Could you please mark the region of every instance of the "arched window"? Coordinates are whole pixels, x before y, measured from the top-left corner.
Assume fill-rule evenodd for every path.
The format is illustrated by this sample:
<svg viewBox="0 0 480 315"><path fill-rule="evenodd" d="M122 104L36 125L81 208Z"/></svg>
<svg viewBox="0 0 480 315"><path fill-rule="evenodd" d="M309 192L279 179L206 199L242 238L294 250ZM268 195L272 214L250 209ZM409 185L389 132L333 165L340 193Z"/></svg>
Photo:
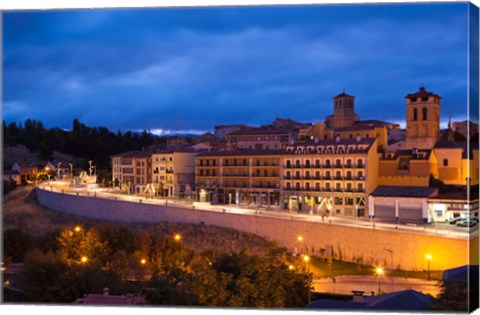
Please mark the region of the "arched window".
<svg viewBox="0 0 480 315"><path fill-rule="evenodd" d="M427 110L428 109L424 108L422 109L423 119L423 120L427 120Z"/></svg>
<svg viewBox="0 0 480 315"><path fill-rule="evenodd" d="M413 120L415 120L416 122L417 118L417 110L415 107L413 110Z"/></svg>

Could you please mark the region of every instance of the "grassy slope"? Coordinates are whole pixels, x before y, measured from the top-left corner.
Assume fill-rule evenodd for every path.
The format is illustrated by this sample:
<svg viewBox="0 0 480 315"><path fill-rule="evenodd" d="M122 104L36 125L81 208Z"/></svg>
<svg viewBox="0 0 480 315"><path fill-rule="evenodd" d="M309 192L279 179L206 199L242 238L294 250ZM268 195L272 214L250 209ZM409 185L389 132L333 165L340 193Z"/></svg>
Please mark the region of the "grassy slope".
<svg viewBox="0 0 480 315"><path fill-rule="evenodd" d="M32 186L21 186L4 196L2 205L3 225L4 230L17 227L23 229L33 238L40 237L46 233L61 229L67 229L72 228L76 225L81 225L87 227L95 225L101 225L122 226L122 223L109 222L85 218L54 211L40 205L36 201L36 195ZM247 249L250 253L265 254L267 250L268 241L255 235L221 227L201 225L194 225L162 222L149 224L128 224L129 229L136 230L145 229L157 235L172 235L176 233L182 234L182 239L185 245L193 249L200 251L212 250L229 253Z"/></svg>

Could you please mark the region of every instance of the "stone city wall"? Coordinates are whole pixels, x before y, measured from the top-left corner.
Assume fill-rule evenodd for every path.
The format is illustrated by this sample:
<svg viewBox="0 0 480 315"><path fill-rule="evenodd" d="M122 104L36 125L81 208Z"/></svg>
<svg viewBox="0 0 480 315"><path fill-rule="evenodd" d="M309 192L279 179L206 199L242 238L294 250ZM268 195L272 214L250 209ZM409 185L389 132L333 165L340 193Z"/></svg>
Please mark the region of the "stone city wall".
<svg viewBox="0 0 480 315"><path fill-rule="evenodd" d="M398 267L405 270L424 270L428 267L425 258L426 252L433 256L431 263L431 270L442 270L468 264L469 257L476 261L470 262L478 264L478 248L476 254L469 253L469 241L465 239L458 239L392 231L351 227L331 224L327 221L321 222L311 222L282 218L275 218L258 215L244 215L225 212L198 210L186 208L127 201L123 201L65 194L37 189L37 194L39 203L54 210L92 218L124 222L141 222L150 223L164 221L183 223L214 225L253 233L271 240L294 251L304 250L303 246L295 239L299 235L303 235L308 252L320 256L321 251L327 255L331 252L335 258L350 261L356 261L360 260L367 264ZM472 242L478 244L478 236Z"/></svg>

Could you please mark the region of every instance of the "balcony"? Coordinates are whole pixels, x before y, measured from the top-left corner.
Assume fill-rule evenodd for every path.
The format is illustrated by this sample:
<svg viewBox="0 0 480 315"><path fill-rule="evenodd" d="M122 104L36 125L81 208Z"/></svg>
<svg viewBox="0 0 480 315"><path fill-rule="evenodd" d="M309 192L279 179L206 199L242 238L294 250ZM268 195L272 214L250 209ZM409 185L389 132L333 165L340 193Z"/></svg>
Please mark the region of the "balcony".
<svg viewBox="0 0 480 315"><path fill-rule="evenodd" d="M361 169L365 168L365 164L361 163L363 164L356 164L355 168L356 167L357 168L361 168Z"/></svg>
<svg viewBox="0 0 480 315"><path fill-rule="evenodd" d="M342 176L335 176L334 179L337 180L342 180L345 178Z"/></svg>

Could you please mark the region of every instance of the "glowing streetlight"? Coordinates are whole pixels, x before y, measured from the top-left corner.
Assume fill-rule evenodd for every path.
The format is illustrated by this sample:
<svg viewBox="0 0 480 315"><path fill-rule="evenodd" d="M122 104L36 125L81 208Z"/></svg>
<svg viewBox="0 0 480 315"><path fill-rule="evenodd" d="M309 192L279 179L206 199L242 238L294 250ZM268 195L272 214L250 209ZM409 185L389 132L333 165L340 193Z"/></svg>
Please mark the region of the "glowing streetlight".
<svg viewBox="0 0 480 315"><path fill-rule="evenodd" d="M310 256L306 255L304 255L303 258L305 264L307 268L307 271L310 278L310 268L309 264L308 264L310 260ZM308 303L310 303L311 297L310 289L310 285L308 285L307 293L308 295Z"/></svg>
<svg viewBox="0 0 480 315"><path fill-rule="evenodd" d="M76 233L80 233L81 231L82 238L83 240L84 236L84 228L83 230L82 226L78 225L74 227L74 232Z"/></svg>
<svg viewBox="0 0 480 315"><path fill-rule="evenodd" d="M296 239L299 243L303 243L305 248L304 250L306 255L308 252L308 250L307 245L303 236L302 235L298 235Z"/></svg>
<svg viewBox="0 0 480 315"><path fill-rule="evenodd" d="M426 254L425 257L427 261L427 277L429 281L431 280L430 267L430 263L433 257L431 254Z"/></svg>
<svg viewBox="0 0 480 315"><path fill-rule="evenodd" d="M178 242L180 241L182 237L181 236L181 235L177 233L177 234L174 235L174 240Z"/></svg>
<svg viewBox="0 0 480 315"><path fill-rule="evenodd" d="M141 259L140 262L141 265L145 265L147 261L145 260L147 259Z"/></svg>
<svg viewBox="0 0 480 315"><path fill-rule="evenodd" d="M310 257L308 255L304 255L303 259L305 263L308 263L310 261Z"/></svg>
<svg viewBox="0 0 480 315"><path fill-rule="evenodd" d="M290 264L289 267L288 265L289 270L293 270L294 268L294 266Z"/></svg>
<svg viewBox="0 0 480 315"><path fill-rule="evenodd" d="M377 276L378 290L378 294L382 293L381 292L381 280L380 282L381 276L385 275L384 274L384 269L382 267L378 267L375 269L375 273Z"/></svg>
<svg viewBox="0 0 480 315"><path fill-rule="evenodd" d="M81 263L83 263L84 264L88 262L88 258L85 256L81 257L81 261L80 259Z"/></svg>

